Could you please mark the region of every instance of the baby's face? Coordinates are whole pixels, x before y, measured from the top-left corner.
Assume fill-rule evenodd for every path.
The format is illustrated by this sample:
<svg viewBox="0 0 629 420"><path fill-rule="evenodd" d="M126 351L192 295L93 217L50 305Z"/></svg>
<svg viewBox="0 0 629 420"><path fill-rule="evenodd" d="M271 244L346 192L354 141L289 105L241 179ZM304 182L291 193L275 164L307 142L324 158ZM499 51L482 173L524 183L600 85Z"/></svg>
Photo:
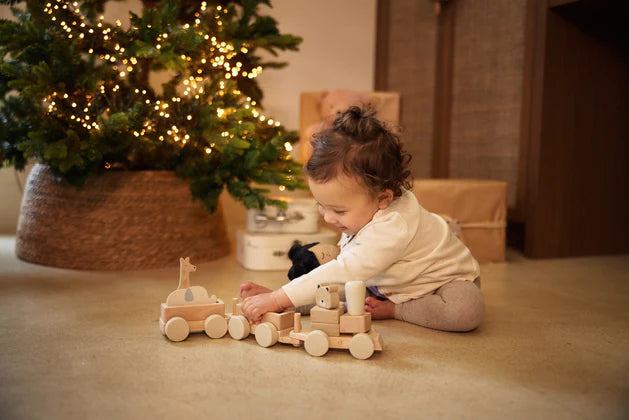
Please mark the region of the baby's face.
<svg viewBox="0 0 629 420"><path fill-rule="evenodd" d="M309 178L310 190L318 203L319 211L327 223L332 225L348 235L354 235L370 222L376 212L380 209L386 208L391 200L383 200L370 194L363 185L353 178L342 175L330 181L318 183Z"/></svg>

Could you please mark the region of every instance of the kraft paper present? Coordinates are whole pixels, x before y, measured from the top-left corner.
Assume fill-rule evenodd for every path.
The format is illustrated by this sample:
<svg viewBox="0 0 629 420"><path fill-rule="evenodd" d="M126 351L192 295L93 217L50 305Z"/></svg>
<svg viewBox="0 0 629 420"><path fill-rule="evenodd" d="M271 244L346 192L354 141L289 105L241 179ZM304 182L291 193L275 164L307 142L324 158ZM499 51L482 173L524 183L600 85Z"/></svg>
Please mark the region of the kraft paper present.
<svg viewBox="0 0 629 420"><path fill-rule="evenodd" d="M396 92L370 91L352 91L344 89L337 89L329 91L302 92L300 96L300 125L299 158L301 162L305 163L311 154L310 141L313 134L321 129L321 123L330 116L326 112L333 111L331 115L336 115L336 111L340 110L350 105L372 106L376 113L377 118L386 123L395 126L399 125L400 111L400 94Z"/></svg>
<svg viewBox="0 0 629 420"><path fill-rule="evenodd" d="M413 190L421 205L430 212L441 215L451 226L455 232L459 229L459 237L479 262L499 262L505 260L506 237L507 189L507 183L502 181L466 179L415 179L413 185Z"/></svg>

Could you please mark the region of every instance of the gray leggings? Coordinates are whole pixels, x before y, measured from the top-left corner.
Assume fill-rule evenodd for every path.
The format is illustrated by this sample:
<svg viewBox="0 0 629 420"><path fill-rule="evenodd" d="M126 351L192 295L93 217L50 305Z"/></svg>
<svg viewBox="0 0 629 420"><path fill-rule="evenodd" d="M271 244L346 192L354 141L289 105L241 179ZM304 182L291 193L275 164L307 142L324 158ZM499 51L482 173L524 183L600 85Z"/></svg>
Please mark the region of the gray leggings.
<svg viewBox="0 0 629 420"><path fill-rule="evenodd" d="M464 280L452 281L442 286L431 294L399 304L395 304L395 318L403 321L438 330L459 332L470 331L478 327L484 317L484 298L480 288L480 277L473 282Z"/></svg>

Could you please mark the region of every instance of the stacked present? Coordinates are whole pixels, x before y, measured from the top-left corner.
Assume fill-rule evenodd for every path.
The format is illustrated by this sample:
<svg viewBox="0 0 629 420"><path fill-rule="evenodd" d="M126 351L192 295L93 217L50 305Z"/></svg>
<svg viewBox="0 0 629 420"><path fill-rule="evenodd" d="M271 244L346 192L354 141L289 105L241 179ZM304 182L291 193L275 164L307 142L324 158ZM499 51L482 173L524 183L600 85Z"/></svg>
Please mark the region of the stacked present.
<svg viewBox="0 0 629 420"><path fill-rule="evenodd" d="M275 207L268 206L263 210L251 209L247 211L246 230L238 230L236 234L236 254L238 262L246 268L253 270L287 270L291 267L292 263L288 256L288 252L293 244L298 244L302 245L317 242L325 244L336 244L338 237L338 233L329 229L320 227L319 222L320 217L316 201L311 198L278 197L288 205L286 210Z"/></svg>
<svg viewBox="0 0 629 420"><path fill-rule="evenodd" d="M473 256L480 262L499 262L505 260L506 235L507 191L507 183L502 181L463 179L416 179L413 186L413 190L420 204L427 210L443 217L450 225L453 231L470 250Z"/></svg>

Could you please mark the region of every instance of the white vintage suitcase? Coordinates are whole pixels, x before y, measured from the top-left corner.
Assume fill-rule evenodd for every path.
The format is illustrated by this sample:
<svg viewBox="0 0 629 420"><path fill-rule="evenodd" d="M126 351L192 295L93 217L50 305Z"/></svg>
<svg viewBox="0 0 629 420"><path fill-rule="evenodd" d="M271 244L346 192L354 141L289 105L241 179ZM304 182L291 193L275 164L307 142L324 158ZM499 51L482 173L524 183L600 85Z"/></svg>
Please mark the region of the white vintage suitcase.
<svg viewBox="0 0 629 420"><path fill-rule="evenodd" d="M286 202L288 207L287 210L282 210L276 207L268 206L263 210L251 209L247 211L247 232L282 233L315 233L319 231L319 214L316 201L311 198L299 198L275 197L275 198Z"/></svg>
<svg viewBox="0 0 629 420"><path fill-rule="evenodd" d="M322 228L319 232L312 234L296 234L284 233L280 234L272 233L255 233L247 232L241 229L236 232L236 254L237 260L244 268L252 270L283 270L287 271L292 266L292 262L288 257L288 251L295 242L306 244L316 242L334 244L338 243L339 233L326 228Z"/></svg>

